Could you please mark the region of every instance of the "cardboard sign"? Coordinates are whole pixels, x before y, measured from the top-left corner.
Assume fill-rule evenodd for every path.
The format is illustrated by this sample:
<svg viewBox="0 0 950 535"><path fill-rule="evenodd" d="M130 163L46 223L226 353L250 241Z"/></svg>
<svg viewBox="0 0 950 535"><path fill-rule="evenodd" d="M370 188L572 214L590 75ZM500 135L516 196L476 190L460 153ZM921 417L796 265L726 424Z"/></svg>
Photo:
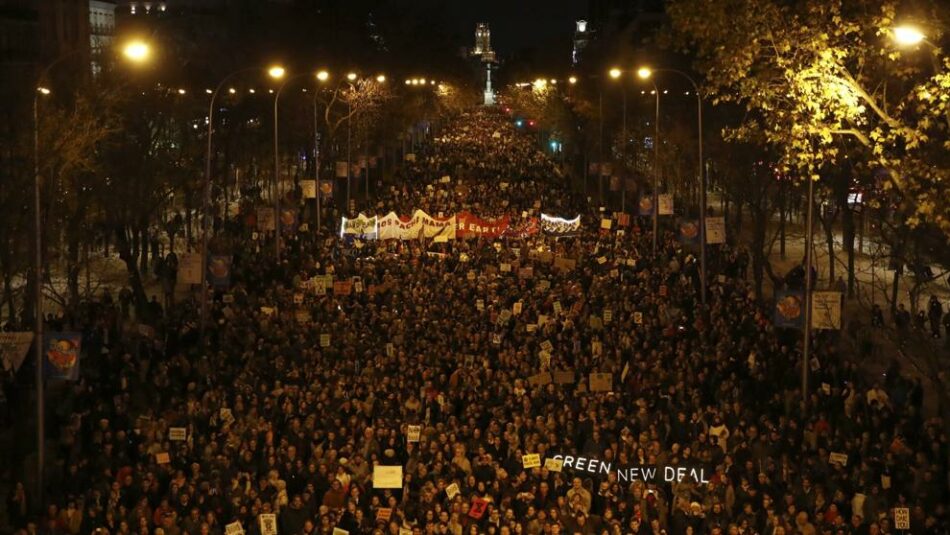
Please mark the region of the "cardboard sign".
<svg viewBox="0 0 950 535"><path fill-rule="evenodd" d="M421 425L409 425L407 428L407 442L419 442L421 434Z"/></svg>
<svg viewBox="0 0 950 535"><path fill-rule="evenodd" d="M510 272L511 270L511 265L508 263L501 263L500 266L500 271L503 272Z"/></svg>
<svg viewBox="0 0 950 535"><path fill-rule="evenodd" d="M540 290L545 291L549 289L551 285L549 280L545 279L544 279L540 281L539 280L538 287Z"/></svg>
<svg viewBox="0 0 950 535"><path fill-rule="evenodd" d="M591 392L606 392L612 390L612 374L608 373L591 373L589 377L590 389Z"/></svg>
<svg viewBox="0 0 950 535"><path fill-rule="evenodd" d="M550 471L555 472L561 472L563 467L564 459L545 458L544 468Z"/></svg>
<svg viewBox="0 0 950 535"><path fill-rule="evenodd" d="M156 453L156 463L160 465L165 464L170 464L170 457L169 453L165 452Z"/></svg>
<svg viewBox="0 0 950 535"><path fill-rule="evenodd" d="M573 371L553 371L553 379L556 384L571 384L575 382L575 375Z"/></svg>
<svg viewBox="0 0 950 535"><path fill-rule="evenodd" d="M848 455L843 453L835 452L831 452L829 456L829 464L837 464L841 466L847 466L848 462Z"/></svg>
<svg viewBox="0 0 950 535"><path fill-rule="evenodd" d="M836 330L841 330L841 315L842 293L835 291L812 291L811 312L811 323L813 329Z"/></svg>
<svg viewBox="0 0 950 535"><path fill-rule="evenodd" d="M243 525L238 521L234 522L226 525L225 528L225 535L244 535Z"/></svg>
<svg viewBox="0 0 950 535"><path fill-rule="evenodd" d="M259 514L259 521L260 531L262 535L277 535L277 525L276 514L271 513L269 514Z"/></svg>
<svg viewBox="0 0 950 535"><path fill-rule="evenodd" d="M484 311L485 306L484 304L484 300L482 299L477 299L476 304L476 309L479 311Z"/></svg>
<svg viewBox="0 0 950 535"><path fill-rule="evenodd" d="M449 500L452 500L456 496L460 494L459 484L455 483L450 484L445 489L446 494Z"/></svg>
<svg viewBox="0 0 950 535"><path fill-rule="evenodd" d="M381 508L377 510L376 520L377 522L381 521L388 522L391 517L392 513L392 508Z"/></svg>
<svg viewBox="0 0 950 535"><path fill-rule="evenodd" d="M170 427L169 430L169 441L186 441L186 428L182 427Z"/></svg>
<svg viewBox="0 0 950 535"><path fill-rule="evenodd" d="M895 529L900 530L910 530L910 519L909 508L894 508L894 525Z"/></svg>
<svg viewBox="0 0 950 535"><path fill-rule="evenodd" d="M556 300L553 304L553 308L555 315L560 315L562 312L563 308L560 302Z"/></svg>
<svg viewBox="0 0 950 535"><path fill-rule="evenodd" d="M320 337L320 347L321 347L325 348L330 346L330 334L321 334Z"/></svg>
<svg viewBox="0 0 950 535"><path fill-rule="evenodd" d="M375 465L373 468L373 488L384 488L401 489L403 485L403 467L400 465L393 466L381 465Z"/></svg>
<svg viewBox="0 0 950 535"><path fill-rule="evenodd" d="M606 219L606 218L601 220L601 223L600 228L606 230L611 230L613 221L610 219Z"/></svg>
<svg viewBox="0 0 950 535"><path fill-rule="evenodd" d="M336 527L334 527L332 533L332 535L349 535L349 531Z"/></svg>
<svg viewBox="0 0 950 535"><path fill-rule="evenodd" d="M352 281L335 281L333 284L333 293L337 296L341 296L350 295L352 291Z"/></svg>
<svg viewBox="0 0 950 535"><path fill-rule="evenodd" d="M532 376L528 378L528 382L530 386L535 387L544 386L552 382L552 378L550 373L546 372L542 372Z"/></svg>
<svg viewBox="0 0 950 535"><path fill-rule="evenodd" d="M539 454L527 454L522 456L523 466L526 469L540 467L541 463Z"/></svg>
<svg viewBox="0 0 950 535"><path fill-rule="evenodd" d="M611 323L612 319L612 310L610 309L605 309L603 313L603 320L605 324L607 324Z"/></svg>
<svg viewBox="0 0 950 535"><path fill-rule="evenodd" d="M520 300L513 305L512 313L515 315L520 315L522 311L522 308L523 304Z"/></svg>

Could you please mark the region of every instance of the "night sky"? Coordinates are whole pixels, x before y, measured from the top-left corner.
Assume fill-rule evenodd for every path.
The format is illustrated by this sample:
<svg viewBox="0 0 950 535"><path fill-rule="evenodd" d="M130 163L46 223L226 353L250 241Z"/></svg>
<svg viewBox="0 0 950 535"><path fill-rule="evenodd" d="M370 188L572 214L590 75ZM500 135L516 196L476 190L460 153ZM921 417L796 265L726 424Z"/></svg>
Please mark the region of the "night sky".
<svg viewBox="0 0 950 535"><path fill-rule="evenodd" d="M532 48L539 63L546 66L566 68L569 64L575 20L587 17L587 2L583 0L479 0L471 1L452 0L446 10L456 24L453 30L462 38L464 46L472 47L474 40L474 28L477 21L490 23L493 46L500 57L508 57Z"/></svg>

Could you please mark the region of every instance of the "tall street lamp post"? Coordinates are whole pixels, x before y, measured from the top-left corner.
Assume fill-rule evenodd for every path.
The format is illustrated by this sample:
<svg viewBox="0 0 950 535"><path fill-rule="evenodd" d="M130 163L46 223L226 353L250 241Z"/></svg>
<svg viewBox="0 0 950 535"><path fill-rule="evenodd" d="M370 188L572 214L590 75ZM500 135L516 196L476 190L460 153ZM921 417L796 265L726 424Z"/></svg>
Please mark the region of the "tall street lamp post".
<svg viewBox="0 0 950 535"><path fill-rule="evenodd" d="M669 68L651 69L644 67L638 71L645 78L656 72L669 72L685 78L692 86L695 92L697 101L698 133L698 168L700 183L700 243L701 299L702 304L706 306L707 298L706 241L706 181L703 157L702 97L700 93L698 85L692 77L681 71Z"/></svg>
<svg viewBox="0 0 950 535"><path fill-rule="evenodd" d="M34 85L34 95L32 113L33 125L33 174L34 242L35 250L33 274L34 280L34 342L37 432L37 491L38 503L43 503L43 485L45 466L45 407L43 373L43 341L44 337L43 298L42 286L43 278L41 196L41 180L39 168L39 97L51 94L51 89L42 85L52 69L66 60L79 55L88 50L81 48L77 48L60 56L48 64L39 72ZM142 41L134 40L125 44L121 53L131 63L143 63L149 58L151 50L149 45Z"/></svg>

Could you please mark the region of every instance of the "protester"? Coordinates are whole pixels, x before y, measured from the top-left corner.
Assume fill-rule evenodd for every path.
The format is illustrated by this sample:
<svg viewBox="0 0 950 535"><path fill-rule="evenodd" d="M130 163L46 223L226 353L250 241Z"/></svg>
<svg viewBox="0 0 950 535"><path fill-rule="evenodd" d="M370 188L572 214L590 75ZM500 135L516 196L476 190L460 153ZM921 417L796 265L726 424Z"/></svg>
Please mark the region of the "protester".
<svg viewBox="0 0 950 535"><path fill-rule="evenodd" d="M570 194L551 162L501 114L487 109L459 116L365 212L503 214L527 220L543 211L567 218L582 215L583 229L570 237L537 233L520 238L348 242L334 234L286 233L281 265L273 263L273 242L250 228L235 230L230 286L215 291L204 343L199 337L198 308L192 298L154 307L156 333L131 329L124 297L71 325L85 335L81 378L67 392L52 425L63 462L46 493L49 512L35 521L40 533L225 533L225 526L239 521L245 533L261 534L261 514L275 514L278 534L400 533L671 533L887 533L893 530L891 507L909 507L913 533L944 533L948 528L948 436L938 421L925 421L914 385L895 372L876 382L829 344L815 344L806 412L801 409L799 338L778 330L744 278L746 252L724 245L711 252L708 305L701 305L695 251L665 230L654 258L647 221L601 231L601 215ZM621 481L616 467L683 463L708 465L708 483ZM608 474L571 469L523 468L523 454L583 456L612 464ZM376 465L403 467L401 488L373 488ZM315 275L355 282L347 293L313 289ZM14 527L27 534L22 492L7 501ZM590 373L612 374L609 391L594 393ZM185 428L184 440L172 435L171 428Z"/></svg>

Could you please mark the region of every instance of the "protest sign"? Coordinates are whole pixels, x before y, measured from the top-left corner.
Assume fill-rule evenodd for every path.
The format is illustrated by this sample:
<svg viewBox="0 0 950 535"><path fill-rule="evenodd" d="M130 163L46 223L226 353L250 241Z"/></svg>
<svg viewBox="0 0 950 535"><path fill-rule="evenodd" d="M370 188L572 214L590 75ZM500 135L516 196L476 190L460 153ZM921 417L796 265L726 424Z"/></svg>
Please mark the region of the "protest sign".
<svg viewBox="0 0 950 535"><path fill-rule="evenodd" d="M387 465L375 465L373 468L373 488L386 488L401 489L403 485L403 467L400 465L391 466Z"/></svg>
<svg viewBox="0 0 950 535"><path fill-rule="evenodd" d="M163 464L170 464L170 457L169 453L165 452L160 452L155 454L156 456L156 464L162 465Z"/></svg>
<svg viewBox="0 0 950 535"><path fill-rule="evenodd" d="M539 454L527 454L522 456L523 466L526 469L540 467L541 463Z"/></svg>
<svg viewBox="0 0 950 535"><path fill-rule="evenodd" d="M182 427L170 427L169 430L169 441L185 441L187 433L186 432L186 428Z"/></svg>
<svg viewBox="0 0 950 535"><path fill-rule="evenodd" d="M449 500L452 500L456 496L460 494L460 489L458 483L453 483L449 485L444 489Z"/></svg>
<svg viewBox="0 0 950 535"><path fill-rule="evenodd" d="M606 392L612 390L612 374L608 373L591 373L589 377L590 389L591 392Z"/></svg>
<svg viewBox="0 0 950 535"><path fill-rule="evenodd" d="M326 333L320 335L320 347L329 347L330 345L330 334Z"/></svg>
<svg viewBox="0 0 950 535"><path fill-rule="evenodd" d="M484 514L486 510L488 505L488 501L476 496L472 498L471 506L467 515L476 519L481 519Z"/></svg>
<svg viewBox="0 0 950 535"><path fill-rule="evenodd" d="M349 535L349 531L336 527L334 527L331 535Z"/></svg>
<svg viewBox="0 0 950 535"><path fill-rule="evenodd" d="M0 364L3 370L15 373L23 363L32 343L34 336L34 332L2 332L0 335Z"/></svg>
<svg viewBox="0 0 950 535"><path fill-rule="evenodd" d="M392 508L380 508L377 510L376 521L378 522L382 521L387 523L390 519L392 514Z"/></svg>
<svg viewBox="0 0 950 535"><path fill-rule="evenodd" d="M847 466L848 462L848 455L838 452L831 452L829 456L829 464L838 464L842 466Z"/></svg>
<svg viewBox="0 0 950 535"><path fill-rule="evenodd" d="M185 252L180 255L178 275L178 280L185 284L201 284L202 280L202 258L200 253L193 253Z"/></svg>
<svg viewBox="0 0 950 535"><path fill-rule="evenodd" d="M407 442L419 442L421 433L421 425L409 425L407 428Z"/></svg>
<svg viewBox="0 0 950 535"><path fill-rule="evenodd" d="M673 199L672 195L668 194L659 194L658 197L658 201L659 215L673 215L674 211Z"/></svg>
<svg viewBox="0 0 950 535"><path fill-rule="evenodd" d="M842 293L837 291L812 291L811 312L811 325L813 329L836 330L841 330L841 315Z"/></svg>
<svg viewBox="0 0 950 535"><path fill-rule="evenodd" d="M263 513L259 515L259 524L261 535L277 535L277 525L276 514L272 513Z"/></svg>
<svg viewBox="0 0 950 535"><path fill-rule="evenodd" d="M905 507L894 508L894 527L898 530L910 530L910 509Z"/></svg>
<svg viewBox="0 0 950 535"><path fill-rule="evenodd" d="M239 521L235 521L235 522L225 525L225 535L242 535L245 533L242 525Z"/></svg>
<svg viewBox="0 0 950 535"><path fill-rule="evenodd" d="M544 468L553 472L561 472L563 467L564 459L547 458L545 459Z"/></svg>
<svg viewBox="0 0 950 535"><path fill-rule="evenodd" d="M541 372L528 378L528 382L530 386L535 387L544 386L552 382L552 378L550 372Z"/></svg>
<svg viewBox="0 0 950 535"><path fill-rule="evenodd" d="M553 380L555 384L571 384L575 382L575 376L573 371L558 370L553 372Z"/></svg>
<svg viewBox="0 0 950 535"><path fill-rule="evenodd" d="M711 216L705 218L706 224L706 244L722 244L726 242L725 218L721 216Z"/></svg>
<svg viewBox="0 0 950 535"><path fill-rule="evenodd" d="M44 355L46 376L52 379L62 379L74 381L79 379L82 334L66 332L45 332L44 337Z"/></svg>

